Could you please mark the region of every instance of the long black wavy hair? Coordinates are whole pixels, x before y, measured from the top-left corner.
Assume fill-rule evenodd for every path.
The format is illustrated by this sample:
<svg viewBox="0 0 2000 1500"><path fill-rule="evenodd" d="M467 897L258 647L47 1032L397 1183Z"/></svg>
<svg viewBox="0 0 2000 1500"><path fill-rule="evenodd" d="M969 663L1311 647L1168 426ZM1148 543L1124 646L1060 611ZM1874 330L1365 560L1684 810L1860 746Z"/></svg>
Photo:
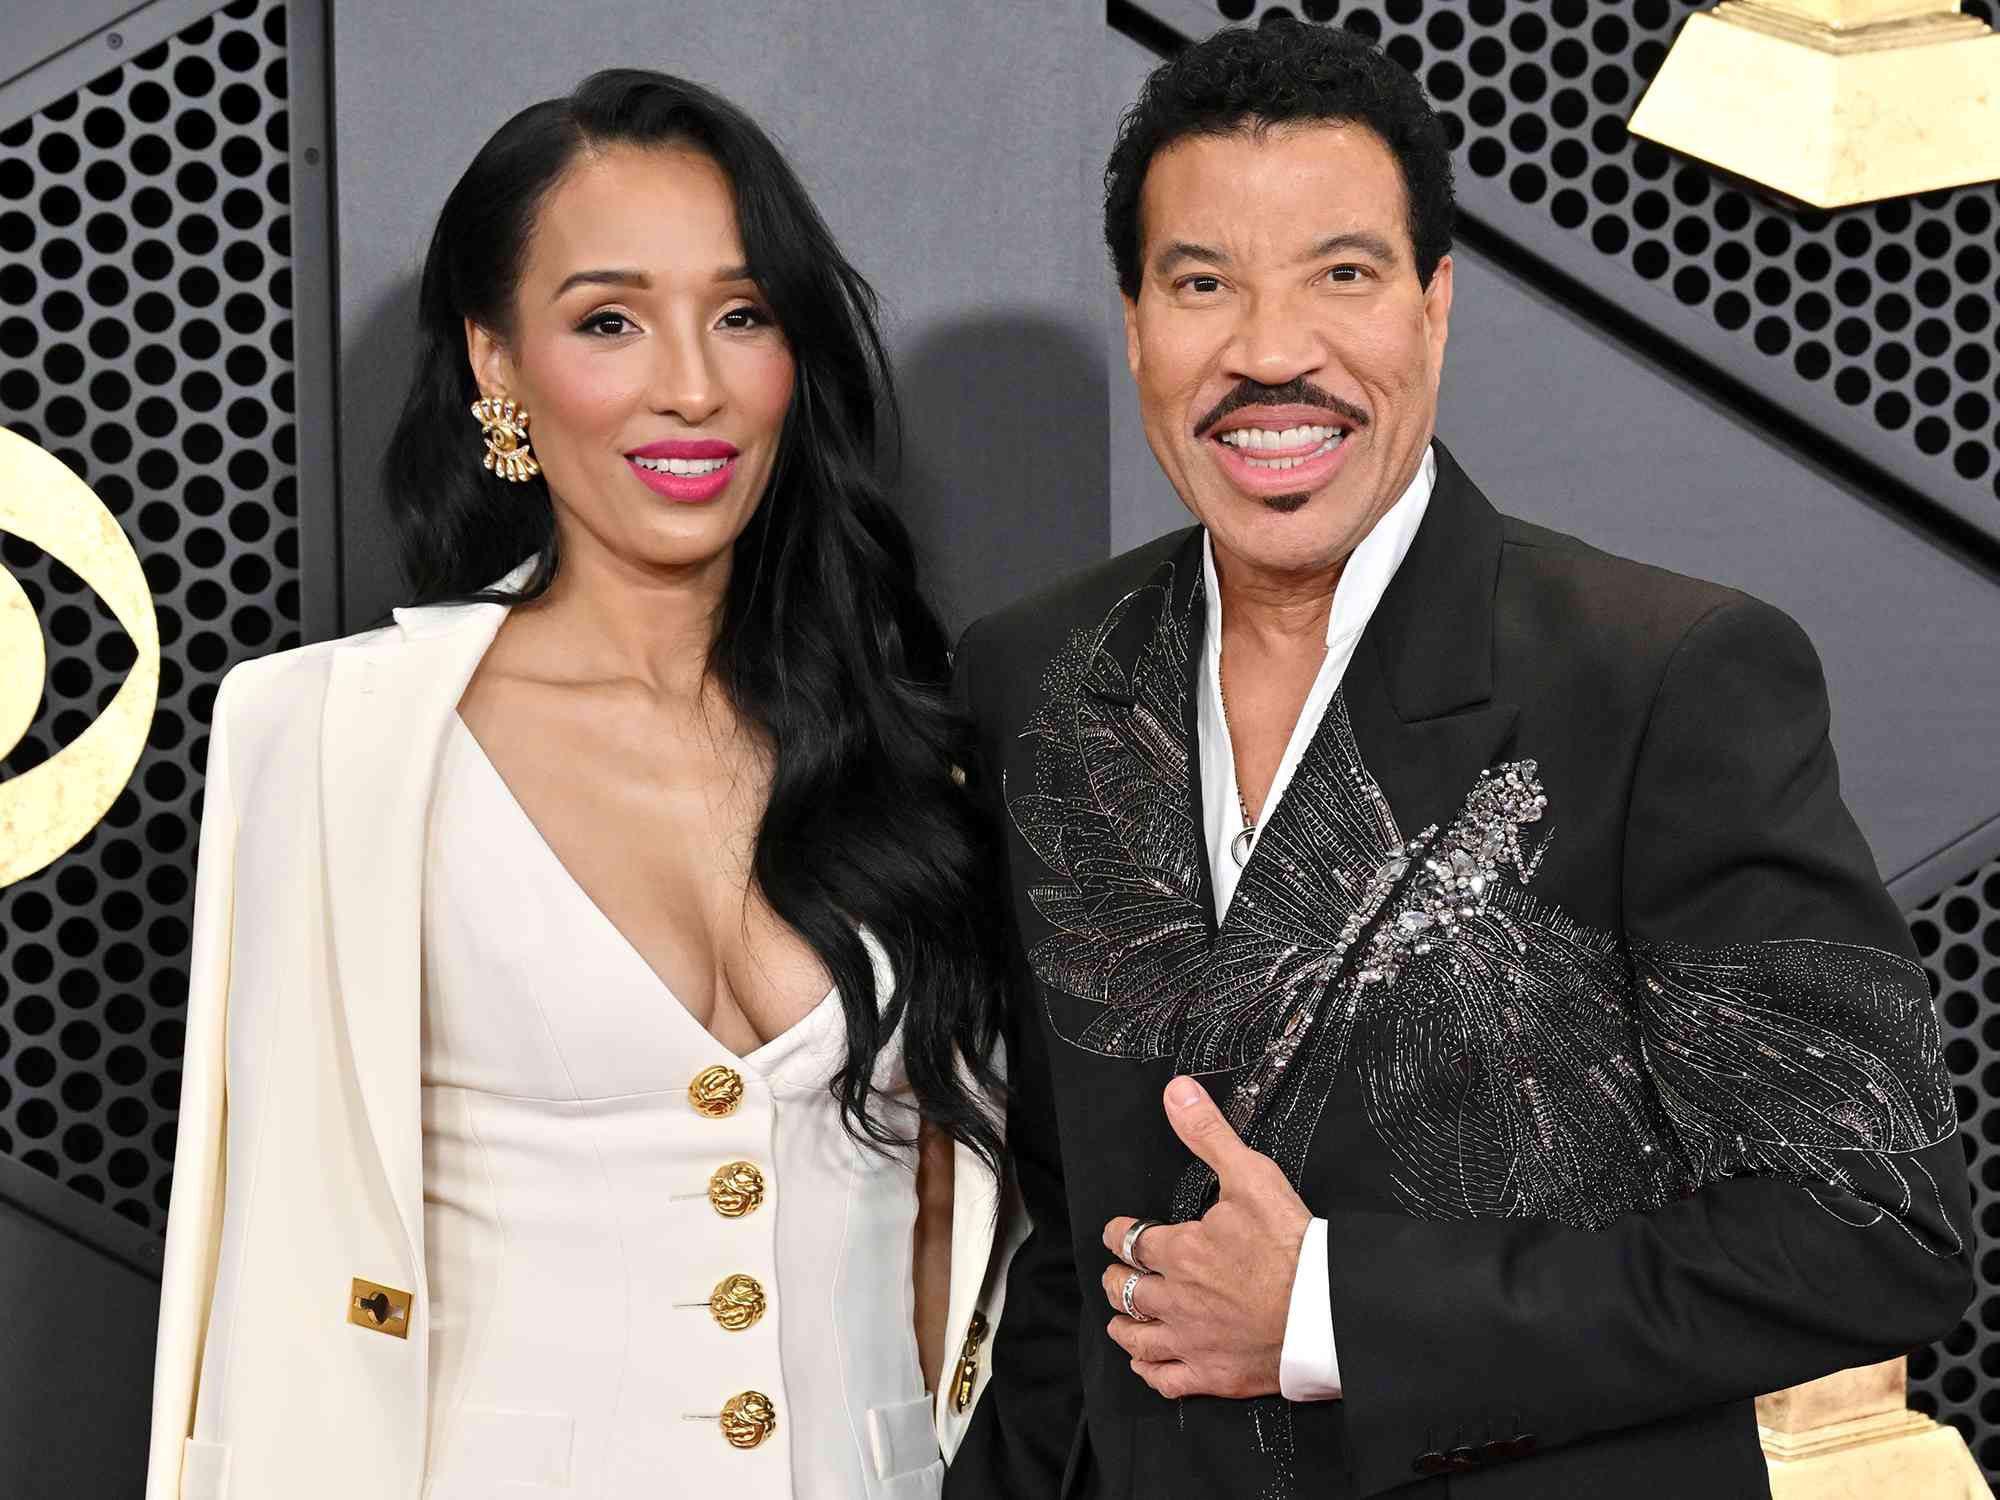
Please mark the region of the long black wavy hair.
<svg viewBox="0 0 2000 1500"><path fill-rule="evenodd" d="M901 1026L907 1074L922 1117L997 1165L1000 1143L989 1101L999 1083L991 1060L999 1023L1001 893L987 827L953 769L971 765L970 732L949 701L947 636L919 587L913 540L885 497L877 463L878 429L892 434L897 409L871 287L845 258L780 150L746 114L708 89L657 72L621 69L594 73L568 97L534 104L506 122L478 153L443 205L421 276L418 369L384 462L384 483L416 602L539 598L559 569L556 527L544 479L515 486L481 469L470 405L478 396L465 347L465 319L506 338L517 284L541 202L580 154L614 145L692 148L710 157L730 179L746 262L795 358L795 383L768 489L738 542L708 669L741 715L764 732L776 754L772 785L756 838L752 873L771 908L809 943L843 997L847 1059L832 1085L851 1134L880 1146L910 1144L871 1109L877 1056ZM894 998L882 1009L860 926L882 943L895 972ZM489 593L491 582L532 556L535 568L519 596Z"/></svg>

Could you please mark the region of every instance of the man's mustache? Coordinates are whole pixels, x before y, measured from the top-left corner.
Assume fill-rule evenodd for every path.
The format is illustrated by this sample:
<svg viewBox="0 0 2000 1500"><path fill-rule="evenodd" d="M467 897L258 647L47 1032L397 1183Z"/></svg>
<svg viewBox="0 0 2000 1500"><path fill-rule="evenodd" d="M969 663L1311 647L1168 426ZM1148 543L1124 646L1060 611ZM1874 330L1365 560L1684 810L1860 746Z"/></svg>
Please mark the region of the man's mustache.
<svg viewBox="0 0 2000 1500"><path fill-rule="evenodd" d="M1233 413L1247 407L1263 405L1310 405L1326 409L1343 419L1350 428L1365 427L1369 421L1367 414L1357 407L1323 390L1303 377L1277 385L1267 385L1245 379L1224 396L1196 425L1196 437L1204 437L1220 422Z"/></svg>

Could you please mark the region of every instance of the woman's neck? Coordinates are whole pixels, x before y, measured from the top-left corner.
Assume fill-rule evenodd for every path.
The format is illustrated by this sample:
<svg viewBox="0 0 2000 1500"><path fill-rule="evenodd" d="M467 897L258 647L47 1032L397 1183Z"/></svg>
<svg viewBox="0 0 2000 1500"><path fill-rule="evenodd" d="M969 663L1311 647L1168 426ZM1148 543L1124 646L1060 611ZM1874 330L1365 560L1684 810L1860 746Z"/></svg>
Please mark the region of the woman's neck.
<svg viewBox="0 0 2000 1500"><path fill-rule="evenodd" d="M565 536L557 578L542 598L516 611L518 619L516 668L554 680L628 682L664 699L701 697L709 659L725 600L731 561L729 553L682 569L649 567L619 556L588 540L575 545Z"/></svg>

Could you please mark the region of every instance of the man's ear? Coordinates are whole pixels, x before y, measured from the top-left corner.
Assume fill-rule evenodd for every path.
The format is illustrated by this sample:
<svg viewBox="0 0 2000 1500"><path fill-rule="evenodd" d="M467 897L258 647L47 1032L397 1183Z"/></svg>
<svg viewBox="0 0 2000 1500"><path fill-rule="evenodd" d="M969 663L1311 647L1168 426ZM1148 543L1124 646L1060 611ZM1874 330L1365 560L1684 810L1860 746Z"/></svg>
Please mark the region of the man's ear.
<svg viewBox="0 0 2000 1500"><path fill-rule="evenodd" d="M476 383L483 397L502 397L514 393L517 388L512 360L503 343L485 328L468 318L464 321L468 359Z"/></svg>
<svg viewBox="0 0 2000 1500"><path fill-rule="evenodd" d="M1140 344L1137 323L1138 310L1136 298L1121 295L1126 344L1128 370L1136 382L1141 364Z"/></svg>
<svg viewBox="0 0 2000 1500"><path fill-rule="evenodd" d="M1439 260L1424 294L1424 314L1433 370L1441 376L1453 297L1453 260L1447 255Z"/></svg>

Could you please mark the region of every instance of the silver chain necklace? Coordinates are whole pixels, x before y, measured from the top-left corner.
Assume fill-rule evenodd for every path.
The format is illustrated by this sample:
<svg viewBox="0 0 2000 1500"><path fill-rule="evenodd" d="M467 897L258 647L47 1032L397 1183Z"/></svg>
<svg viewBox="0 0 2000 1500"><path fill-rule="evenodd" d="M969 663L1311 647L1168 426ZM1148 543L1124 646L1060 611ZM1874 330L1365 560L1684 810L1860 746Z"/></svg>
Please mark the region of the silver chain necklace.
<svg viewBox="0 0 2000 1500"><path fill-rule="evenodd" d="M1233 734L1230 724L1222 672L1221 654L1218 648L1218 667L1217 676L1218 698L1224 725L1231 739L1232 779L1235 783L1242 826L1229 842L1229 853L1239 869L1246 865L1253 848L1257 832L1256 824L1249 812L1243 795L1239 776L1235 774Z"/></svg>

